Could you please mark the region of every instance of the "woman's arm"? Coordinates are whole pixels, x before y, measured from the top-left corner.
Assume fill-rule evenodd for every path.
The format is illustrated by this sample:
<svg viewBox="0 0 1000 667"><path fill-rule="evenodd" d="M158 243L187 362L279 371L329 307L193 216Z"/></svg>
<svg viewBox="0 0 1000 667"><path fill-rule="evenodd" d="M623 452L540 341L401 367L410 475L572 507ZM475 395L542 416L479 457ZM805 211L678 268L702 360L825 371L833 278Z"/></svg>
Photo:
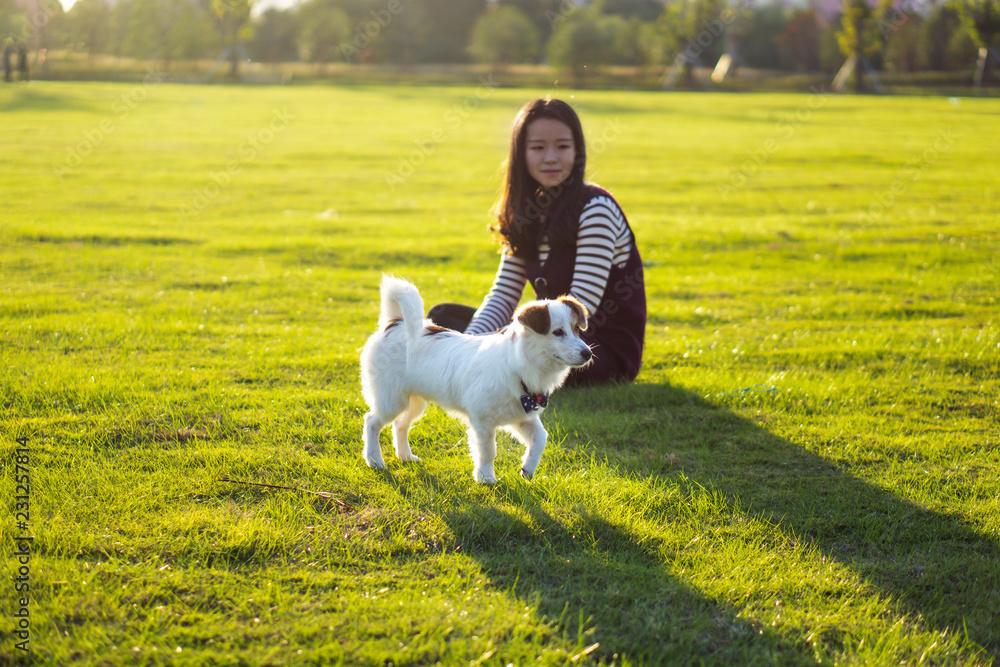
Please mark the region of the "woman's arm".
<svg viewBox="0 0 1000 667"><path fill-rule="evenodd" d="M628 261L632 238L620 209L610 198L601 196L591 200L582 211L577 236L577 251L570 294L582 302L592 316L600 306L612 266Z"/></svg>
<svg viewBox="0 0 1000 667"><path fill-rule="evenodd" d="M505 250L492 286L489 292L473 317L465 333L474 335L494 332L509 324L523 293L527 278L523 261L515 257Z"/></svg>

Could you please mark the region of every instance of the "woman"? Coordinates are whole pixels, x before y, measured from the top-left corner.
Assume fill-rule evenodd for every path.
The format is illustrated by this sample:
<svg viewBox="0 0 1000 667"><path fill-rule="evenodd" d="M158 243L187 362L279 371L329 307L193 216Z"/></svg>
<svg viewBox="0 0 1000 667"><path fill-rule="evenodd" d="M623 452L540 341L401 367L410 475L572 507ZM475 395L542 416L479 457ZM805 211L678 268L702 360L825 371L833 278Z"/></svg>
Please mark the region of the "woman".
<svg viewBox="0 0 1000 667"><path fill-rule="evenodd" d="M646 308L642 263L628 220L611 194L596 185L585 182L586 150L582 127L576 113L567 103L553 99L536 99L521 109L514 122L505 182L494 211L496 222L491 228L503 246L501 262L491 289L478 309L456 304L443 304L433 307L428 316L438 324L471 334L486 334L507 326L528 282L539 299L571 294L585 305L591 318L584 336L596 355L589 366L573 371L566 384L585 384L634 380L639 370L643 348Z"/></svg>

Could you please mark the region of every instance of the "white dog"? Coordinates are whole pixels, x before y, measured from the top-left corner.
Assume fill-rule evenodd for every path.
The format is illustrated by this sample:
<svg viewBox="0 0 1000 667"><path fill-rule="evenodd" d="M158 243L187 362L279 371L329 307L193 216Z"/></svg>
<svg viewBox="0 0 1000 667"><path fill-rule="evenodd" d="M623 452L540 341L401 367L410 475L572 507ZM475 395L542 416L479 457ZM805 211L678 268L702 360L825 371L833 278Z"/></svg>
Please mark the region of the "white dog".
<svg viewBox="0 0 1000 667"><path fill-rule="evenodd" d="M572 297L530 302L516 311L513 323L500 333L482 336L467 335L439 327L424 319L423 302L415 286L405 280L383 275L379 330L368 339L361 354L362 391L370 410L364 417L364 458L371 468L385 468L378 434L392 421L395 452L402 461L418 461L409 448L408 433L411 424L420 417L430 400L469 425L468 435L476 482L495 483L496 429L504 426L526 444L520 473L528 479L534 474L546 444L547 434L538 416L547 403L549 393L561 385L572 368L587 365L593 353L578 334L588 326L585 306Z"/></svg>

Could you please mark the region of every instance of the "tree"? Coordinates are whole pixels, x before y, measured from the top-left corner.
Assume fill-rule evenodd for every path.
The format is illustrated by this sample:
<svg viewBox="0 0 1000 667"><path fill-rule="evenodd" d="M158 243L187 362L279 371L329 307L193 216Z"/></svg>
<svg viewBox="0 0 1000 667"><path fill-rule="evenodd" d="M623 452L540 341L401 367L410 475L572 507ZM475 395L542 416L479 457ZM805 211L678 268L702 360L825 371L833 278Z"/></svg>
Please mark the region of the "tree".
<svg viewBox="0 0 1000 667"><path fill-rule="evenodd" d="M856 92L860 93L864 91L862 64L868 62L869 57L881 52L884 47L884 40L878 24L892 11L893 0L879 0L875 10L870 6L867 0L843 0L841 31L836 34L841 53L846 57L854 60L854 83Z"/></svg>
<svg viewBox="0 0 1000 667"><path fill-rule="evenodd" d="M350 20L344 10L340 8L335 0L312 0L300 6L297 15L298 24L302 26L299 39L302 60L319 64L341 59L354 62L359 52L367 48L368 43L358 41L358 34L352 37ZM366 37L363 32L359 32L359 36Z"/></svg>
<svg viewBox="0 0 1000 667"><path fill-rule="evenodd" d="M573 0L504 0L501 5L515 7L531 20L540 33L542 43L547 44L556 28L564 22L567 17L583 8Z"/></svg>
<svg viewBox="0 0 1000 667"><path fill-rule="evenodd" d="M407 0L401 4L407 8L401 13L398 29L393 29L389 36L391 41L401 40L408 23L413 18L411 30L416 35L415 54L418 62L468 62L467 48L473 27L477 21L487 9L487 0ZM386 6L386 0L377 0L382 6Z"/></svg>
<svg viewBox="0 0 1000 667"><path fill-rule="evenodd" d="M252 35L252 29L249 24L251 10L255 0L211 0L211 9L214 16L224 49L228 49L231 65L230 76L235 79L239 78L238 68L240 58L239 53L243 43Z"/></svg>
<svg viewBox="0 0 1000 667"><path fill-rule="evenodd" d="M468 49L469 53L475 60L493 65L530 62L537 58L539 50L540 33L527 16L515 7L502 6L484 13L473 27Z"/></svg>
<svg viewBox="0 0 1000 667"><path fill-rule="evenodd" d="M579 86L586 85L587 67L593 71L604 62L610 45L593 11L581 9L570 15L557 26L547 46L547 54L551 63L557 67L570 70Z"/></svg>
<svg viewBox="0 0 1000 667"><path fill-rule="evenodd" d="M610 15L618 15L626 19L636 18L641 22L653 22L658 19L663 10L663 4L655 0L605 0L603 6L603 13Z"/></svg>
<svg viewBox="0 0 1000 667"><path fill-rule="evenodd" d="M737 16L736 12L728 8L724 0L675 0L666 6L657 23L659 29L676 55L673 59L673 66L683 65L686 88L694 88L693 66L706 54L708 62L714 62L721 54L723 50L722 38L728 26L734 22Z"/></svg>
<svg viewBox="0 0 1000 667"><path fill-rule="evenodd" d="M650 64L654 57L655 46L654 41L650 36L651 23L643 23L638 15L634 15L618 24L608 23L609 28L615 27L612 33L613 42L612 47L615 60L627 65L644 66Z"/></svg>
<svg viewBox="0 0 1000 667"><path fill-rule="evenodd" d="M292 11L268 8L259 18L255 25L253 41L250 46L250 52L253 59L263 62L287 62L299 60L299 49L298 42L300 27L295 15Z"/></svg>
<svg viewBox="0 0 1000 667"><path fill-rule="evenodd" d="M920 51L920 63L922 68L936 71L964 69L971 60L976 58L977 48L964 28L957 12L953 6L944 4L937 6L921 26Z"/></svg>
<svg viewBox="0 0 1000 667"><path fill-rule="evenodd" d="M552 64L570 70L578 80L585 81L587 73L606 65L644 65L653 60L656 49L656 38L636 14L626 19L619 13L603 14L604 3L596 2L587 6L564 12L557 17L556 28L548 45L547 54Z"/></svg>
<svg viewBox="0 0 1000 667"><path fill-rule="evenodd" d="M602 40L605 44L605 52L602 64L621 65L631 65L640 64L642 57L639 40L639 31L640 21L635 17L627 20L618 14L600 16L597 23L602 35Z"/></svg>
<svg viewBox="0 0 1000 667"><path fill-rule="evenodd" d="M3 48L5 40L9 38L13 41L15 35L20 36L24 29L27 23L27 17L25 12L12 0L0 0L0 49Z"/></svg>
<svg viewBox="0 0 1000 667"><path fill-rule="evenodd" d="M820 67L820 50L821 38L819 25L815 11L810 9L797 12L776 39L776 43L790 61L796 64L797 71L808 72L817 71Z"/></svg>
<svg viewBox="0 0 1000 667"><path fill-rule="evenodd" d="M887 39L885 55L885 66L899 72L915 72L920 68L921 34L920 19L914 18L906 21L887 34Z"/></svg>
<svg viewBox="0 0 1000 667"><path fill-rule="evenodd" d="M88 54L92 57L97 54L109 52L113 34L112 25L112 8L106 0L78 0L67 13L67 18L69 25L70 38L77 48L85 48Z"/></svg>
<svg viewBox="0 0 1000 667"><path fill-rule="evenodd" d="M65 12L59 0L33 0L29 2L18 0L0 0L0 51L8 38L15 43L25 42L33 44L33 48L41 49L58 47L66 45L65 32Z"/></svg>
<svg viewBox="0 0 1000 667"><path fill-rule="evenodd" d="M160 58L168 65L174 60L201 58L211 52L212 26L211 18L204 9L186 0L132 0L127 18L127 29L123 49L129 55L145 59Z"/></svg>
<svg viewBox="0 0 1000 667"><path fill-rule="evenodd" d="M786 63L781 49L774 46L779 43L779 39L789 24L789 19L783 6L779 4L772 4L760 8L753 11L747 26L746 35L740 44L740 52L749 67L774 70L784 68Z"/></svg>
<svg viewBox="0 0 1000 667"><path fill-rule="evenodd" d="M1000 57L993 48L1000 35L1000 0L956 0L956 6L963 25L969 35L979 48L979 57L975 77L976 86L980 86L989 81L991 66L991 51L995 59Z"/></svg>

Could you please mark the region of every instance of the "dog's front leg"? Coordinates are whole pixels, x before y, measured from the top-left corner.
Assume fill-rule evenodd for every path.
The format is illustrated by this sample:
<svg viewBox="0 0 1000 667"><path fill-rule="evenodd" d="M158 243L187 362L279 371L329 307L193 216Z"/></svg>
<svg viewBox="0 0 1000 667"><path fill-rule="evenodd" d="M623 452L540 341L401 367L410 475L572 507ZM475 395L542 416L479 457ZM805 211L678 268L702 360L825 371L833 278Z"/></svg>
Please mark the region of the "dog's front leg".
<svg viewBox="0 0 1000 667"><path fill-rule="evenodd" d="M521 475L528 479L534 475L547 442L547 434L537 415L533 414L532 416L512 427L516 435L522 440L526 447L526 451L522 459Z"/></svg>
<svg viewBox="0 0 1000 667"><path fill-rule="evenodd" d="M492 484L497 482L494 470L494 463L496 456L496 431L494 427L489 427L473 422L468 431L470 450L474 465L474 477L476 482Z"/></svg>

